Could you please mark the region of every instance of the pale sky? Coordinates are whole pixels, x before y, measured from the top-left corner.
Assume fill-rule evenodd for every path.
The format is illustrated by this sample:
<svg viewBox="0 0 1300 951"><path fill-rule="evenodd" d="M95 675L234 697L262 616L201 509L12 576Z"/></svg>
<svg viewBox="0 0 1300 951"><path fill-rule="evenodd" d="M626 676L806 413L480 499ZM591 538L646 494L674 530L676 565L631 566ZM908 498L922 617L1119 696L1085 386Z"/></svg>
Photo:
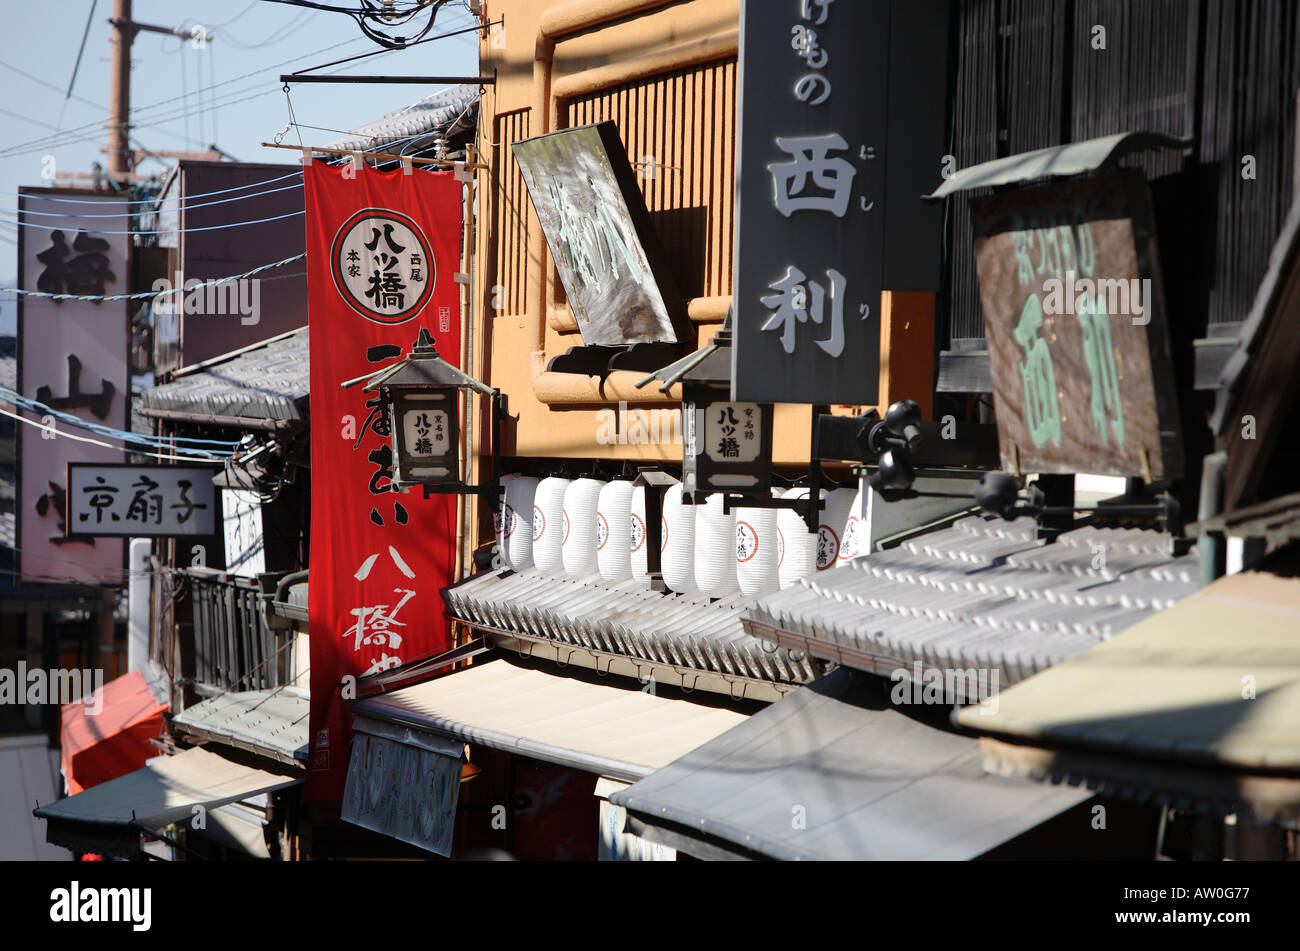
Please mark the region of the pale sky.
<svg viewBox="0 0 1300 951"><path fill-rule="evenodd" d="M286 126L289 111L278 75L381 48L363 35L351 16L258 0L134 0L132 15L137 22L169 27L203 25L215 38L202 50L186 40L149 33L138 33L132 48L132 137L135 145L148 149L199 149L214 144L240 161L296 163L295 153L259 147ZM13 287L16 279L16 189L21 185L42 185L42 164L51 155L58 170L89 171L94 160L103 161L108 113L112 0L97 1L71 100L64 99L93 0L4 0L7 41L0 49L0 219L0 286ZM414 85L312 84L292 87L292 104L298 123L346 131L416 101L440 88ZM477 75L477 37L472 32L399 51L389 52L327 70L353 74ZM474 24L462 0L442 8L430 36ZM284 141L321 145L338 137L338 131L304 129L287 133ZM10 315L5 313L0 331L12 333ZM160 166L149 160L140 170L153 171Z"/></svg>

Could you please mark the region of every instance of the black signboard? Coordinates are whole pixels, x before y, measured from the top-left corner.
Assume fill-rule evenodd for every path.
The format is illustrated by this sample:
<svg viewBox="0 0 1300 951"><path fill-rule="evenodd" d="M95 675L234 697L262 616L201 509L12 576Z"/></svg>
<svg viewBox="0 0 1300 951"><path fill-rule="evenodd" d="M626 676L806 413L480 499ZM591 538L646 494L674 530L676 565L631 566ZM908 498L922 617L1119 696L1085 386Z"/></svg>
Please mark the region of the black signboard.
<svg viewBox="0 0 1300 951"><path fill-rule="evenodd" d="M885 143L888 95L889 2L847 3L819 0L745 0L741 9L738 187L735 255L734 400L819 403L872 403L877 396L879 320L884 224Z"/></svg>
<svg viewBox="0 0 1300 951"><path fill-rule="evenodd" d="M878 393L881 291L937 291L942 255L942 208L928 205L920 197L944 165L948 9L944 0L743 0L741 9L738 187L735 250L733 399L772 402L874 404Z"/></svg>
<svg viewBox="0 0 1300 951"><path fill-rule="evenodd" d="M587 346L620 346L650 342L675 343L692 341L691 326L615 125L610 121L574 128L515 143L513 149L584 342Z"/></svg>

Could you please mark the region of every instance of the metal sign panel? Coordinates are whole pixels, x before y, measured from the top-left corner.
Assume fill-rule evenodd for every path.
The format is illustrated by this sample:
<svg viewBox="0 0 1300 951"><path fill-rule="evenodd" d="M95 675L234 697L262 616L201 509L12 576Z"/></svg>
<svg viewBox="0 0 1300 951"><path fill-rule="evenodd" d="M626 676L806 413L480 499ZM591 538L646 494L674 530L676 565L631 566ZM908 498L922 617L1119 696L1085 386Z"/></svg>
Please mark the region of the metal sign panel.
<svg viewBox="0 0 1300 951"><path fill-rule="evenodd" d="M451 855L461 776L461 761L457 758L358 731L353 740L341 812L343 820L446 857Z"/></svg>
<svg viewBox="0 0 1300 951"><path fill-rule="evenodd" d="M67 533L69 537L78 536L139 537L208 536L215 534L217 505L212 466L195 466L70 463L67 468Z"/></svg>
<svg viewBox="0 0 1300 951"><path fill-rule="evenodd" d="M585 345L618 346L646 342L684 342L692 340L691 325L614 122L606 122L569 129L515 143L513 149Z"/></svg>
<svg viewBox="0 0 1300 951"><path fill-rule="evenodd" d="M738 187L735 251L735 312L732 399L748 401L863 404L877 400L879 363L879 306L882 283L885 163L882 157L886 139L890 3L880 2L849 4L820 0L745 0L741 9Z"/></svg>
<svg viewBox="0 0 1300 951"><path fill-rule="evenodd" d="M1015 191L972 201L974 245L993 384L1002 467L1012 471L1051 473L1084 472L1158 480L1182 474L1181 437L1151 211L1146 185L1139 173L1122 171L1096 178Z"/></svg>
<svg viewBox="0 0 1300 951"><path fill-rule="evenodd" d="M243 489L223 489L221 493L226 570L232 573L247 577L254 577L266 571L261 499L259 492Z"/></svg>
<svg viewBox="0 0 1300 951"><path fill-rule="evenodd" d="M127 301L61 300L32 295L19 295L19 390L23 395L61 413L120 430L128 428L128 382L129 314ZM98 438L46 410L24 410L21 415L42 427L19 426L17 542L19 566L24 583L60 582L116 585L122 581L124 546L120 540L75 535L65 529L66 471L69 462L116 462L123 459L122 449L79 441L71 436ZM120 198L68 190L22 188L19 197L19 218L27 224L19 230L19 288L33 292L90 297L118 295L129 291L129 206Z"/></svg>

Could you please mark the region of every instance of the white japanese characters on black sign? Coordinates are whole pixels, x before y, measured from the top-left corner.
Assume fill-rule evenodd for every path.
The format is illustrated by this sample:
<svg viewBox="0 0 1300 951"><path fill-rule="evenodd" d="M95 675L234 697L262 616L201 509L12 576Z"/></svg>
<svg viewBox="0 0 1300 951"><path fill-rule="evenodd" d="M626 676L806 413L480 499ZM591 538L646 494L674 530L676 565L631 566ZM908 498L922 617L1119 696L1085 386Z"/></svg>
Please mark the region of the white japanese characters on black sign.
<svg viewBox="0 0 1300 951"><path fill-rule="evenodd" d="M742 7L740 61L741 113L735 295L732 399L767 402L862 403L876 400L879 358L879 302L882 283L884 162L882 156L886 131L890 4L815 0L747 0Z"/></svg>

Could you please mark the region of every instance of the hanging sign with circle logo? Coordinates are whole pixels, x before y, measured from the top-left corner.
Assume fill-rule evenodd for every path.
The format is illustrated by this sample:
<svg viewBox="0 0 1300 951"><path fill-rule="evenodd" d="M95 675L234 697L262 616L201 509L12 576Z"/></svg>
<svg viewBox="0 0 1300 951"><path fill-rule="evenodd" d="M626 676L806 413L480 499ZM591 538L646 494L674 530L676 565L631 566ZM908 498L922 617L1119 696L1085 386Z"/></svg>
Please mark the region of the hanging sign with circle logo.
<svg viewBox="0 0 1300 951"><path fill-rule="evenodd" d="M364 208L351 215L339 229L332 243L330 262L335 285L339 293L352 309L365 318L383 324L399 324L414 318L429 300L434 288L436 276L431 246L417 223L407 215L389 209Z"/></svg>

